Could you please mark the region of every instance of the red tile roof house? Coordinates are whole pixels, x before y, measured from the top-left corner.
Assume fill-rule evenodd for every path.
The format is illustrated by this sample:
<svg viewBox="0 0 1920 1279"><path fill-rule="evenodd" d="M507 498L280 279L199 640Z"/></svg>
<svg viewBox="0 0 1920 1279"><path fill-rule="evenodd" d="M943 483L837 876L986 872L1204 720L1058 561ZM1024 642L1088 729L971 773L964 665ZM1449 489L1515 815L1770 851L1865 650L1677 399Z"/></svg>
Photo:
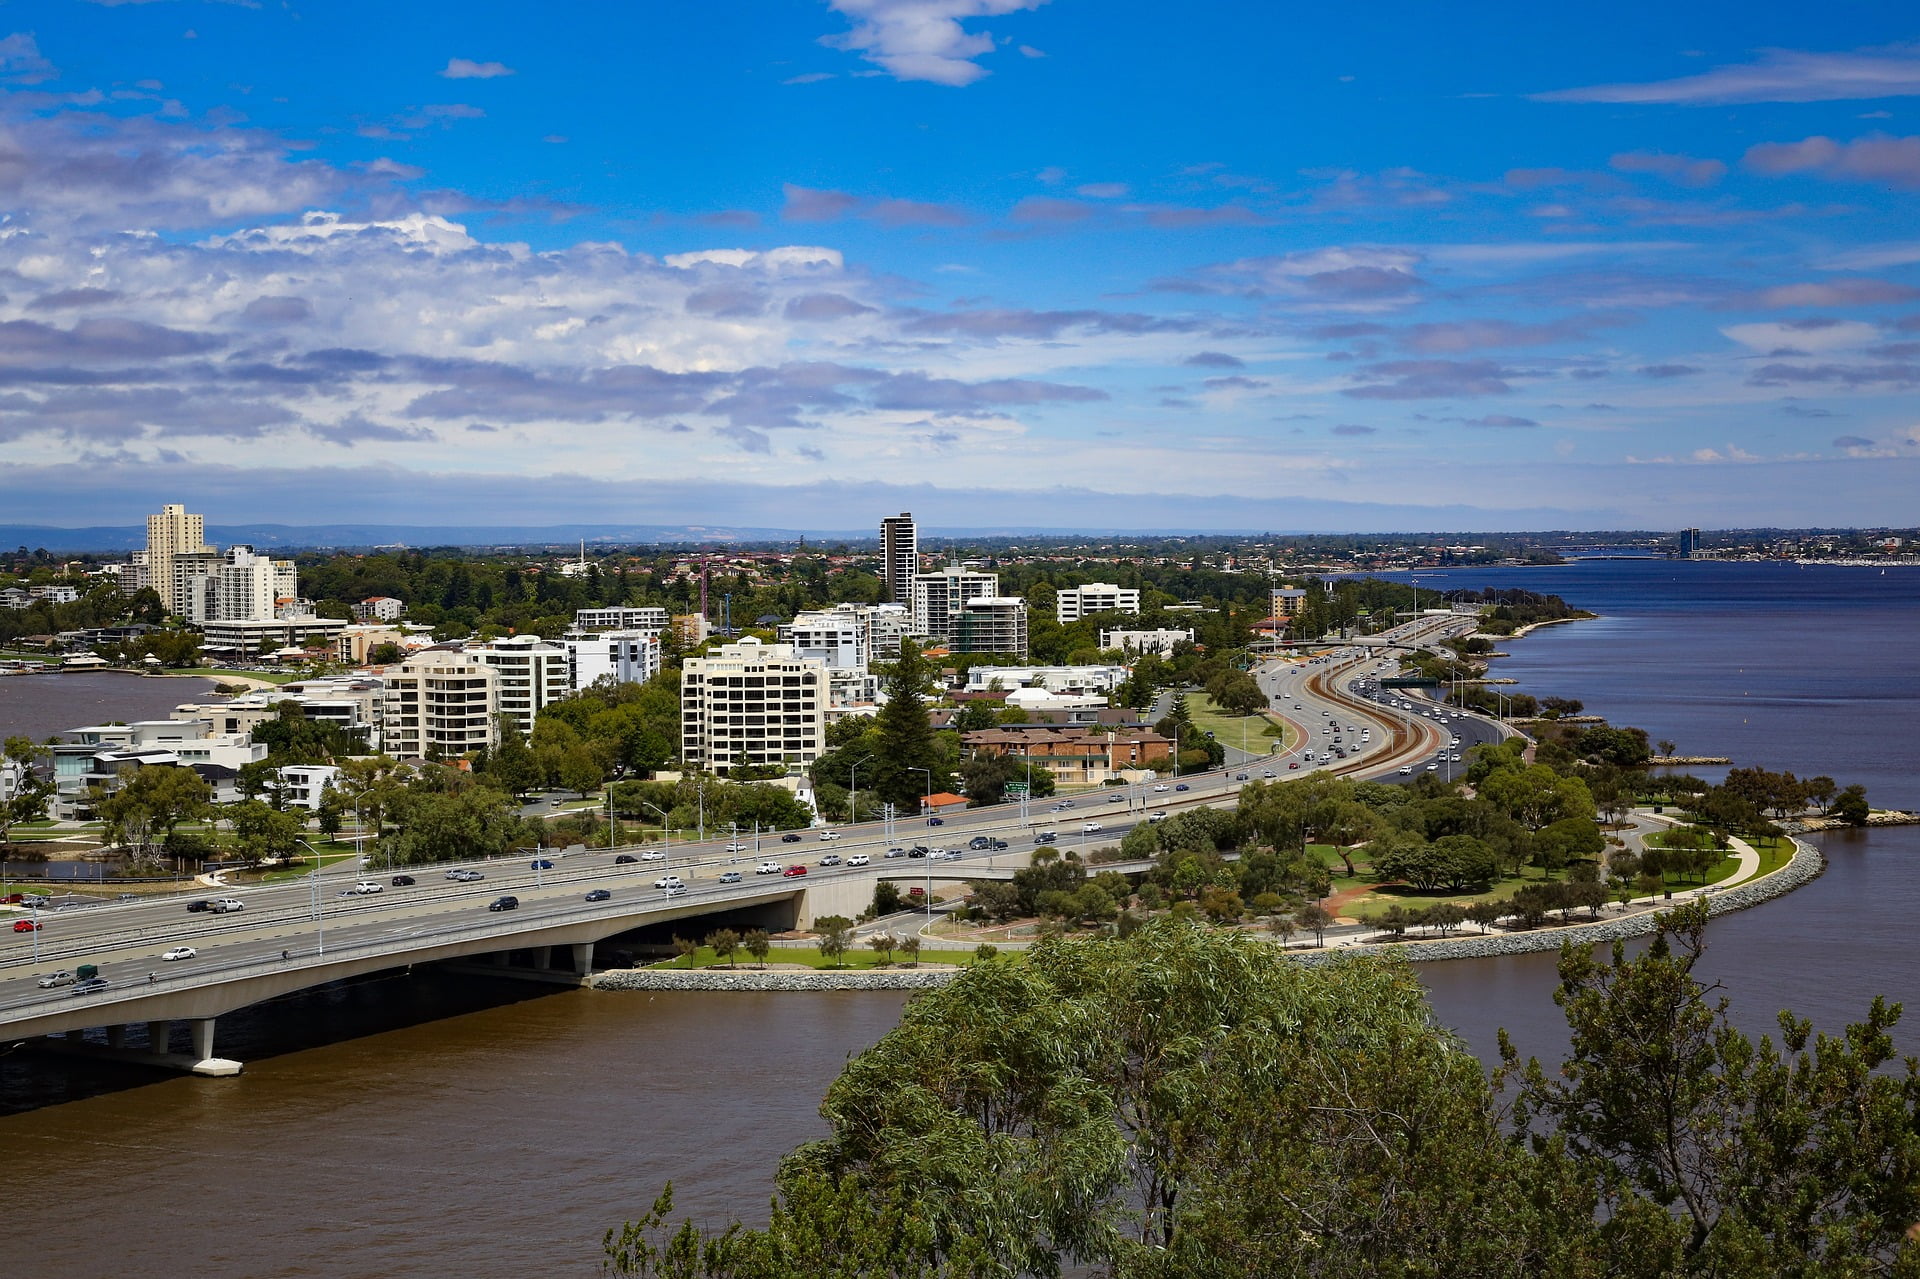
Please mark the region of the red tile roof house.
<svg viewBox="0 0 1920 1279"><path fill-rule="evenodd" d="M965 808L969 801L963 796L942 792L926 796L923 800L922 812L926 814L940 814L952 810Z"/></svg>

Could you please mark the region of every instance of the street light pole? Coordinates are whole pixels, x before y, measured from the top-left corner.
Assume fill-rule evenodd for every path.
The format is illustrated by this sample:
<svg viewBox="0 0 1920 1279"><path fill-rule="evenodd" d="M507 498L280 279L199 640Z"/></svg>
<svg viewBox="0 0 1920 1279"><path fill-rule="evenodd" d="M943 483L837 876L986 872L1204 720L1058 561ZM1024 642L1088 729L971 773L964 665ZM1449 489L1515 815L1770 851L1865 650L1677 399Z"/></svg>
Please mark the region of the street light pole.
<svg viewBox="0 0 1920 1279"><path fill-rule="evenodd" d="M319 892L319 878L321 867L321 859L318 852L309 841L302 839L298 841L305 846L313 857L315 864L310 876L312 909L316 923L317 941L317 954L324 957L324 919L323 906Z"/></svg>
<svg viewBox="0 0 1920 1279"><path fill-rule="evenodd" d="M874 757L869 755L851 764L849 770L849 788L848 792L849 808L849 814L848 825L854 825L857 821L857 793L855 782L858 767L872 761Z"/></svg>

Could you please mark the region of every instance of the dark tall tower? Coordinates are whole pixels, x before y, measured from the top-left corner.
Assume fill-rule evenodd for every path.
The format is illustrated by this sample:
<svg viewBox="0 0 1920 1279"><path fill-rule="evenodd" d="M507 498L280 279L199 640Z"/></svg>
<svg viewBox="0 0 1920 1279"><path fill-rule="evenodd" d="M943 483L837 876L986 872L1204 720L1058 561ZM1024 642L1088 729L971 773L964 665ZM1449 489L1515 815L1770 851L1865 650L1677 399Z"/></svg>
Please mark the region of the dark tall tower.
<svg viewBox="0 0 1920 1279"><path fill-rule="evenodd" d="M881 558L880 574L887 589L887 602L911 606L912 580L918 569L917 528L910 513L904 512L897 516L884 518L880 524Z"/></svg>

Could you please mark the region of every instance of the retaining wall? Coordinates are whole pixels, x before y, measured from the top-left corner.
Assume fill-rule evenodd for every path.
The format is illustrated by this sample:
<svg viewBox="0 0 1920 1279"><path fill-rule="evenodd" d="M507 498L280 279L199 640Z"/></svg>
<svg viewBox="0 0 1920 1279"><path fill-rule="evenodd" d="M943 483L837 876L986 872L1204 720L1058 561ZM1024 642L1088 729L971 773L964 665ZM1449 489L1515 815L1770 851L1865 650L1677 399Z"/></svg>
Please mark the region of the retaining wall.
<svg viewBox="0 0 1920 1279"><path fill-rule="evenodd" d="M710 969L636 969L600 971L588 979L587 986L601 990L743 991L921 990L944 986L957 975L958 969L911 970L777 971Z"/></svg>

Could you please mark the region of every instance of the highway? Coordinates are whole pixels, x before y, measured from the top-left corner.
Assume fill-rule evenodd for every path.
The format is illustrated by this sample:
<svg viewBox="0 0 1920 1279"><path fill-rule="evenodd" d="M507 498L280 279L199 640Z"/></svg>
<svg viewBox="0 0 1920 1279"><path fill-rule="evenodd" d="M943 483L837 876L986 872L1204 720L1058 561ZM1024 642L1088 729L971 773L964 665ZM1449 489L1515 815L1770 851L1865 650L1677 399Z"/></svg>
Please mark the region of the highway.
<svg viewBox="0 0 1920 1279"><path fill-rule="evenodd" d="M514 948L514 936L562 927L604 936L646 923L760 904L820 885L914 873L949 882L965 878L970 867L1022 864L1050 831L1056 848L1083 851L1114 842L1154 812L1232 803L1243 780L1298 778L1316 770L1405 782L1422 773L1451 732L1462 739L1457 751L1501 735L1498 725L1467 715L1441 724L1422 712L1429 705L1399 694L1385 704L1353 693L1392 659L1370 650L1333 646L1319 658L1263 663L1254 673L1276 710L1300 731L1292 750L1181 779L1108 788L1069 798L959 811L935 824L925 817L807 830L795 842L774 834L718 836L696 843L543 854L554 868L536 871L531 853L483 862L393 868L339 863L318 875L273 885L226 888L37 912L39 933L0 932L0 1025L59 1005L82 1006L224 980L220 973L323 966L347 954L391 953L399 966L410 948L430 949L448 939L499 940L495 950ZM76 996L67 988L39 989L41 974L94 963L110 985L100 993ZM950 861L887 857L887 850L919 844L954 850ZM246 908L226 915L187 911L188 901L237 896ZM1420 639L1472 619L1421 619L1396 630ZM805 877L756 874L762 862L807 866ZM376 896L345 895L362 876L383 886ZM486 906L505 893L520 899L516 911L489 913ZM668 873L682 877L687 890L671 896L655 882ZM1006 850L968 850L975 835L1007 841ZM167 963L161 952L181 944L195 948L195 957ZM478 871L484 879L462 883L444 877L453 868ZM1349 755L1342 761L1330 758L1334 724ZM392 885L395 871L416 877L413 885ZM606 889L611 899L589 904L586 893ZM866 867L844 865L854 854L868 857ZM818 864L828 854L842 859L837 867ZM0 927L26 914L0 915Z"/></svg>

